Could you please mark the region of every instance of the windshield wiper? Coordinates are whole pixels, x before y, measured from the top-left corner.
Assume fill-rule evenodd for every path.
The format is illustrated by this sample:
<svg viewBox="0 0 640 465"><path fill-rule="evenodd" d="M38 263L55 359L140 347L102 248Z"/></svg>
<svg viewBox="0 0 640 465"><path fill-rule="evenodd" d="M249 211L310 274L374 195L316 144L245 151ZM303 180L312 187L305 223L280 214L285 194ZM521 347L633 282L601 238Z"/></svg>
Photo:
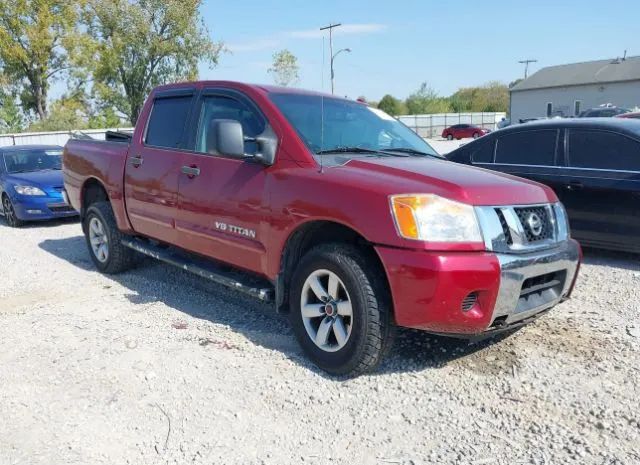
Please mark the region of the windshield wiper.
<svg viewBox="0 0 640 465"><path fill-rule="evenodd" d="M391 153L386 151L380 150L368 149L360 147L337 147L335 148L322 150L315 152L318 155L328 154L343 153L354 153L371 154L387 156L408 156L395 153Z"/></svg>
<svg viewBox="0 0 640 465"><path fill-rule="evenodd" d="M388 152L398 152L416 155L419 156L428 156L438 158L443 158L438 155L426 152L411 148L407 147L402 147L398 148L389 148L385 150Z"/></svg>

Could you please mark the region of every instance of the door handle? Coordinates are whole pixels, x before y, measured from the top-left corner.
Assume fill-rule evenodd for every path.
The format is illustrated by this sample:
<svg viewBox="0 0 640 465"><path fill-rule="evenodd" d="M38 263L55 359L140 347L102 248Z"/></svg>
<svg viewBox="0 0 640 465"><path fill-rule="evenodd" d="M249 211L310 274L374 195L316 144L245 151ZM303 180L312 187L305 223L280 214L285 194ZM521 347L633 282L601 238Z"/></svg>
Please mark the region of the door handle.
<svg viewBox="0 0 640 465"><path fill-rule="evenodd" d="M185 174L190 178L193 178L200 175L200 170L197 166L193 165L191 166L182 166L181 171Z"/></svg>
<svg viewBox="0 0 640 465"><path fill-rule="evenodd" d="M584 187L582 182L578 181L571 181L566 185L566 189L571 190L579 190L583 188Z"/></svg>
<svg viewBox="0 0 640 465"><path fill-rule="evenodd" d="M133 157L129 159L130 164L135 167L140 167L143 163L143 158L139 156L135 157Z"/></svg>

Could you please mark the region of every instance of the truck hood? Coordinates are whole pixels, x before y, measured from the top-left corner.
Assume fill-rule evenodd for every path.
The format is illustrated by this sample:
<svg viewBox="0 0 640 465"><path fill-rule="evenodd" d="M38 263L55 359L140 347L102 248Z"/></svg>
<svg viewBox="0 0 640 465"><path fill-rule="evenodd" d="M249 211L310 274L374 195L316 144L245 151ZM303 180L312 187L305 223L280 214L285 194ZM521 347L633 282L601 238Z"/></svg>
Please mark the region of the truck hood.
<svg viewBox="0 0 640 465"><path fill-rule="evenodd" d="M46 189L54 187L61 187L63 184L63 175L61 170L41 170L43 171L38 171L19 173L11 173L7 174L5 179L10 182L17 185L27 185Z"/></svg>
<svg viewBox="0 0 640 465"><path fill-rule="evenodd" d="M393 194L410 193L433 193L454 200L473 205L521 205L554 202L558 199L551 189L539 183L506 174L438 159L410 157L412 158L379 158L353 159L336 169L357 177L361 176Z"/></svg>

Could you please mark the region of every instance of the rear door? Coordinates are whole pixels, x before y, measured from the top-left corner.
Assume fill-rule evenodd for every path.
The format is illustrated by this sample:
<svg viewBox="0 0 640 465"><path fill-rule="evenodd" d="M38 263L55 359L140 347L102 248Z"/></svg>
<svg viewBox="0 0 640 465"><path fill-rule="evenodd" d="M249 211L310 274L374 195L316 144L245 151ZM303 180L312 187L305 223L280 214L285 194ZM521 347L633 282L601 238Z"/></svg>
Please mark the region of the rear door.
<svg viewBox="0 0 640 465"><path fill-rule="evenodd" d="M562 199L567 209L573 234L579 240L589 245L611 248L622 248L627 250L640 249L638 242L640 235L640 142L623 134L603 130L581 129L570 129L568 133L567 148L567 172Z"/></svg>
<svg viewBox="0 0 640 465"><path fill-rule="evenodd" d="M557 129L539 129L535 130L513 131L497 136L494 158L494 164L489 168L536 181L549 186L557 193L561 192L563 186L561 169L558 164L561 141L561 132Z"/></svg>
<svg viewBox="0 0 640 465"><path fill-rule="evenodd" d="M195 97L195 89L182 89L158 93L154 96L153 106L144 132L139 140L133 140L127 158L125 170L125 199L129 218L134 230L139 233L169 243L176 243L175 220L177 213L178 179L180 171L186 126Z"/></svg>
<svg viewBox="0 0 640 465"><path fill-rule="evenodd" d="M192 120L194 131L190 142L192 151L184 157L179 180L179 209L176 225L182 247L248 270L260 271L264 265L266 237L262 233L264 223L268 217L268 194L266 184L269 168L254 160L233 158L218 154L216 150L216 142L211 130L212 121L218 119L229 119L238 121L242 124L245 138L254 138L264 131L267 123L266 119L258 108L250 99L239 92L227 89L212 88L203 90L196 106L196 112ZM258 144L248 140L245 144L245 153L256 154Z"/></svg>

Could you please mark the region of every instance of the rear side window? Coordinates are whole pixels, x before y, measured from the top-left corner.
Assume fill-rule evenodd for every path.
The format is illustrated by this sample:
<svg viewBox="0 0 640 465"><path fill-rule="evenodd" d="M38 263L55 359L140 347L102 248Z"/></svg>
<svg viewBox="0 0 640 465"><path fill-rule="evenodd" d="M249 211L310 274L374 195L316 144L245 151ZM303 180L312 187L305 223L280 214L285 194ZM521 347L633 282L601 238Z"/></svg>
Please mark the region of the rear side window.
<svg viewBox="0 0 640 465"><path fill-rule="evenodd" d="M471 159L472 163L493 163L494 149L495 145L495 141L491 140L493 141L481 143L477 149L473 151L471 155Z"/></svg>
<svg viewBox="0 0 640 465"><path fill-rule="evenodd" d="M634 140L621 134L602 131L571 130L569 134L569 166L575 167L612 170L640 171L640 142Z"/></svg>
<svg viewBox="0 0 640 465"><path fill-rule="evenodd" d="M554 166L558 131L556 130L532 130L502 135L499 139L498 138L495 162L499 164L511 164L545 166Z"/></svg>
<svg viewBox="0 0 640 465"><path fill-rule="evenodd" d="M145 144L151 146L169 148L177 148L181 142L189 111L192 99L192 96L188 96L157 98L154 102L146 133Z"/></svg>

